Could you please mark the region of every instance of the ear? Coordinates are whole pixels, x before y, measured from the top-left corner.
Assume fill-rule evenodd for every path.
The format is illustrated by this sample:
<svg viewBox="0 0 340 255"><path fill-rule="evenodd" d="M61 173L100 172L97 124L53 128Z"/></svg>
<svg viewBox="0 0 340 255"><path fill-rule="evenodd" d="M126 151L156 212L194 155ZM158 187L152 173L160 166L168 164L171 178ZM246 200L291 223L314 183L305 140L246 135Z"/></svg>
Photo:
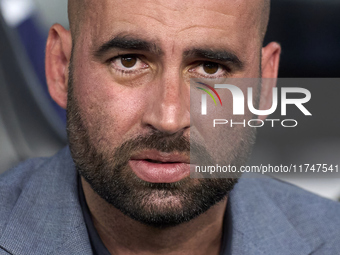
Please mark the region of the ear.
<svg viewBox="0 0 340 255"><path fill-rule="evenodd" d="M67 103L68 72L68 68L70 61L72 49L72 44L71 33L59 24L54 24L50 29L47 42L46 51L45 68L46 72L46 76L49 92L54 101L62 108L66 109Z"/></svg>
<svg viewBox="0 0 340 255"><path fill-rule="evenodd" d="M260 103L259 110L267 110L271 108L272 104L272 90L276 85L276 79L278 75L279 63L281 50L281 46L276 42L272 42L262 49L262 77L263 79L261 91ZM259 116L259 119L263 120L268 116Z"/></svg>

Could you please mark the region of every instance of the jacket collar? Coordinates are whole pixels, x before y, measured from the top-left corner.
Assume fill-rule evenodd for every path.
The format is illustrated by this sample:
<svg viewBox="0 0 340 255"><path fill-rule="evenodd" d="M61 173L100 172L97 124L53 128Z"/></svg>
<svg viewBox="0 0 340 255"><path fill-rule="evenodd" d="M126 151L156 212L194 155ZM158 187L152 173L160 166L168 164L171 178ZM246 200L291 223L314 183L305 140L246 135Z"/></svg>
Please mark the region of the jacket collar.
<svg viewBox="0 0 340 255"><path fill-rule="evenodd" d="M55 156L49 159L34 172L27 181L12 211L6 227L0 239L0 246L8 252L15 255L34 254L92 254L87 232L79 202L77 187L77 173L75 168L68 148L65 148Z"/></svg>

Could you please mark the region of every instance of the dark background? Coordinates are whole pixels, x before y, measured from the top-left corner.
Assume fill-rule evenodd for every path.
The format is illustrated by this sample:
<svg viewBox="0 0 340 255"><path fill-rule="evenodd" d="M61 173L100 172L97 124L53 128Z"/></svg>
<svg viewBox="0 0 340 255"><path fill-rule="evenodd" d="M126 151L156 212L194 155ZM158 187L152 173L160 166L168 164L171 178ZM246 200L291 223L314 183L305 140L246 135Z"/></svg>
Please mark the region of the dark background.
<svg viewBox="0 0 340 255"><path fill-rule="evenodd" d="M270 21L267 35L265 39L265 44L274 40L281 44L282 50L279 73L280 78L304 77L311 78L335 78L340 77L340 1L309 0L273 0L271 10ZM312 94L312 99L306 106L308 110L312 112L313 117L305 117L296 109L290 109L289 117L299 120L299 126L293 129L275 128L268 128L258 129L258 141L255 147L252 159L250 164L256 165L266 162L276 165L284 164L288 165L292 163L305 164L321 163L334 164L339 162L340 154L340 123L338 113L340 109L339 99L340 91L340 81L327 79L328 82L303 80L300 86L310 90ZM340 196L340 182L339 175L330 175L324 176L308 174L299 177L292 175L282 175L281 178L314 192L335 199ZM290 82L286 79L278 83L279 88L283 83L286 87L291 83L292 88L298 86L295 79ZM283 117L276 112L270 118L282 119Z"/></svg>

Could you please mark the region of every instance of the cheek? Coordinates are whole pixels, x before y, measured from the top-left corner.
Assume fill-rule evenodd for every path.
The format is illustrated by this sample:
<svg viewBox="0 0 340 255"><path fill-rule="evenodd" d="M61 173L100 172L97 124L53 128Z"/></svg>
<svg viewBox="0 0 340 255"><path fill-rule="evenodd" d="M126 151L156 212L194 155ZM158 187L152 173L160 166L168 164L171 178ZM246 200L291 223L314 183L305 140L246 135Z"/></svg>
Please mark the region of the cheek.
<svg viewBox="0 0 340 255"><path fill-rule="evenodd" d="M213 158L218 162L222 162L224 161L229 163L237 159L237 156L242 154L242 151L246 151L249 145L249 135L251 131L247 124L249 120L253 118L252 113L248 110L247 99L247 88L253 84L249 84L249 79L228 79L223 83L232 84L241 89L244 96L243 103L244 115L233 115L234 105L233 106L234 99L231 93L228 89L217 89L223 103L223 107L219 104L215 105L211 98L207 97L207 115L201 115L201 94L193 90L191 94L191 119L192 123L191 138L204 145Z"/></svg>
<svg viewBox="0 0 340 255"><path fill-rule="evenodd" d="M82 118L91 138L97 143L103 143L111 145L116 145L136 134L141 125L141 118L147 103L147 99L143 91L143 87L131 87L123 86L114 82L108 74L104 74L103 70L95 71L96 69L90 66L89 68L83 67L80 72L75 72L76 79L74 86L74 95L78 103Z"/></svg>

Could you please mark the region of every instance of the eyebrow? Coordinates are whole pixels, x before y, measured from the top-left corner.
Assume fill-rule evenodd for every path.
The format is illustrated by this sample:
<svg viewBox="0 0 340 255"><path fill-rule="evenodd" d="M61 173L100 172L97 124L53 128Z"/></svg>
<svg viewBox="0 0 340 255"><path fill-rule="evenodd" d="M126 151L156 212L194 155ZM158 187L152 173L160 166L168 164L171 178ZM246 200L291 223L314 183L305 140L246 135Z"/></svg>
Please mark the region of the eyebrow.
<svg viewBox="0 0 340 255"><path fill-rule="evenodd" d="M112 39L106 42L99 47L99 49L95 50L94 55L98 57L102 56L103 55L107 52L113 49L136 50L149 52L158 55L162 55L163 53L161 49L157 46L155 42L145 40L138 38L134 38L123 36L117 36Z"/></svg>
<svg viewBox="0 0 340 255"><path fill-rule="evenodd" d="M113 49L136 50L140 51L149 52L155 55L161 56L165 54L162 50L155 42L142 39L137 37L123 36L118 35L106 42L101 45L94 53L95 57L100 57L109 51ZM230 63L235 66L237 70L242 70L245 64L233 53L224 49L220 50L216 50L201 48L194 48L185 51L183 55L184 58L201 58L226 63Z"/></svg>
<svg viewBox="0 0 340 255"><path fill-rule="evenodd" d="M218 50L206 49L194 48L196 49L192 49L185 51L184 56L184 57L189 58L202 58L214 61L218 61L226 63L230 62L232 64L238 69L243 69L244 65L244 63L233 53L229 51L225 50Z"/></svg>

